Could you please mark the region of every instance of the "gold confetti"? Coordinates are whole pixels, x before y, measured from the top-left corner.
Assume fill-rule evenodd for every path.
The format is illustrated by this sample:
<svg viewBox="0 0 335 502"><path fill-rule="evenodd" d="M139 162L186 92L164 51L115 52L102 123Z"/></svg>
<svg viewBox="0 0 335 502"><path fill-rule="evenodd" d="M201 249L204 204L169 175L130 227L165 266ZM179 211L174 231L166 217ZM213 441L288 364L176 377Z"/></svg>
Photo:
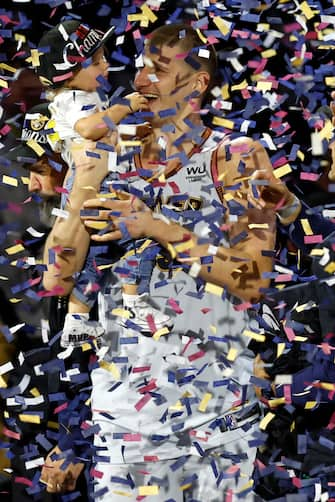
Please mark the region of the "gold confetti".
<svg viewBox="0 0 335 502"><path fill-rule="evenodd" d="M205 286L205 290L206 292L214 294L218 296L222 296L223 292L224 292L224 288L221 287L209 282L207 282Z"/></svg>
<svg viewBox="0 0 335 502"><path fill-rule="evenodd" d="M238 352L239 351L235 348L230 348L230 349L226 357L228 361L234 361L236 359Z"/></svg>
<svg viewBox="0 0 335 502"><path fill-rule="evenodd" d="M198 410L202 412L205 412L207 408L208 404L212 397L212 394L210 393L205 393L205 394L203 398L198 407Z"/></svg>
<svg viewBox="0 0 335 502"><path fill-rule="evenodd" d="M313 235L313 231L308 220L304 218L300 220L305 234L308 235Z"/></svg>
<svg viewBox="0 0 335 502"><path fill-rule="evenodd" d="M250 330L246 329L247 330L244 330L242 334L257 341L261 342L265 341L265 337L266 338L264 334L254 332Z"/></svg>
<svg viewBox="0 0 335 502"><path fill-rule="evenodd" d="M18 244L16 245L15 245L5 249L5 250L7 253L7 254L11 255L25 250L24 246L22 244Z"/></svg>
<svg viewBox="0 0 335 502"><path fill-rule="evenodd" d="M13 67L8 65L9 64L4 63L0 63L0 68L2 68L3 69L11 72L14 73L16 72L16 68Z"/></svg>
<svg viewBox="0 0 335 502"><path fill-rule="evenodd" d="M284 165L274 170L273 173L276 178L280 178L284 176L292 171L292 169L289 164L284 164Z"/></svg>
<svg viewBox="0 0 335 502"><path fill-rule="evenodd" d="M8 88L8 82L5 80L1 78L0 79L0 87L7 88Z"/></svg>
<svg viewBox="0 0 335 502"><path fill-rule="evenodd" d="M130 315L130 314L129 310L124 309L120 308L116 308L112 310L112 315L119 316L123 318L129 319Z"/></svg>
<svg viewBox="0 0 335 502"><path fill-rule="evenodd" d="M223 19L219 16L214 16L213 19L213 21L217 27L224 36L228 35L231 27L231 23Z"/></svg>
<svg viewBox="0 0 335 502"><path fill-rule="evenodd" d="M26 142L29 147L40 157L45 153L45 151L43 147L41 147L41 145L34 140L30 140Z"/></svg>
<svg viewBox="0 0 335 502"><path fill-rule="evenodd" d="M261 430L265 430L266 429L268 425L275 416L275 414L268 412L265 416L261 421L259 425L259 427Z"/></svg>
<svg viewBox="0 0 335 502"><path fill-rule="evenodd" d="M8 176L7 175L3 175L2 182L5 184L16 187L18 186L18 182L17 178Z"/></svg>
<svg viewBox="0 0 335 502"><path fill-rule="evenodd" d="M139 496L143 496L158 495L159 493L159 486L157 485L142 485L144 486L139 486L138 490L139 492Z"/></svg>
<svg viewBox="0 0 335 502"><path fill-rule="evenodd" d="M308 410L312 409L316 407L318 403L315 401L307 401L304 408L307 410Z"/></svg>
<svg viewBox="0 0 335 502"><path fill-rule="evenodd" d="M272 49L267 49L269 50L262 51L261 54L264 59L267 59L276 55L277 54L276 50Z"/></svg>
<svg viewBox="0 0 335 502"><path fill-rule="evenodd" d="M23 422L29 423L38 424L41 422L41 419L39 415L21 414L19 414L19 420Z"/></svg>
<svg viewBox="0 0 335 502"><path fill-rule="evenodd" d="M170 331L169 330L167 327L163 327L155 332L153 336L153 339L157 341L158 340L159 340L161 336L169 334Z"/></svg>
<svg viewBox="0 0 335 502"><path fill-rule="evenodd" d="M120 373L117 367L114 362L110 363L102 360L99 364L100 367L110 372L117 381L120 377Z"/></svg>
<svg viewBox="0 0 335 502"><path fill-rule="evenodd" d="M145 4L141 6L141 11L142 11L144 16L151 22L154 23L158 19L157 17L149 7L149 6Z"/></svg>
<svg viewBox="0 0 335 502"><path fill-rule="evenodd" d="M233 129L234 127L234 122L230 120L218 117L214 117L213 120L213 124L218 126L225 127L229 129Z"/></svg>

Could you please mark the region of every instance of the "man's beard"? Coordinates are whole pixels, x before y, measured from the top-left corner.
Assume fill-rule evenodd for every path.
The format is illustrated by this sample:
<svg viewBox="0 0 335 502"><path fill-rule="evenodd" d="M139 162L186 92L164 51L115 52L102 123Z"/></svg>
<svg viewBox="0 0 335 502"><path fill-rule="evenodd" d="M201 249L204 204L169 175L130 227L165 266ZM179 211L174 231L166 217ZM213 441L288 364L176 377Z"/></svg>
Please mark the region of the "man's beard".
<svg viewBox="0 0 335 502"><path fill-rule="evenodd" d="M51 214L54 207L59 208L60 204L60 195L55 195L53 196L42 196L42 201L39 206L40 220L42 224L49 228L52 228L56 218L55 216Z"/></svg>

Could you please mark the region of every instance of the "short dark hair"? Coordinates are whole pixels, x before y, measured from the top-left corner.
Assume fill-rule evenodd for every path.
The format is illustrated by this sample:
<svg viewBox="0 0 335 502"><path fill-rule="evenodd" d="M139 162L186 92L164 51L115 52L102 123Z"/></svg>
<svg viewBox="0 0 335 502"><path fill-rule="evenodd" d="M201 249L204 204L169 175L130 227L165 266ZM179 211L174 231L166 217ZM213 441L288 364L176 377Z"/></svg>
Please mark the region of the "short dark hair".
<svg viewBox="0 0 335 502"><path fill-rule="evenodd" d="M206 94L207 94L213 86L216 80L218 68L217 57L216 51L213 45L208 43L206 44L200 37L197 31L191 26L185 23L175 23L161 26L152 31L148 37L149 41L149 48L155 47L159 49L163 46L173 47L178 45L182 51L187 52L190 57L189 63L191 67L195 68L198 65L209 74L210 79ZM199 56L198 52L200 48L209 50L209 58Z"/></svg>

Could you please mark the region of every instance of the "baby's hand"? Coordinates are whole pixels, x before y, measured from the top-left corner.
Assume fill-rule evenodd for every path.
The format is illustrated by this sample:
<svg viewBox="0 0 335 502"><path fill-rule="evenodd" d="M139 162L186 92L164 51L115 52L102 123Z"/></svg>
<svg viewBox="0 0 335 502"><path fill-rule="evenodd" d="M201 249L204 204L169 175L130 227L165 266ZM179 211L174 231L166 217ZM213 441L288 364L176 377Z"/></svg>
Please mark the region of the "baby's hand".
<svg viewBox="0 0 335 502"><path fill-rule="evenodd" d="M125 96L125 97L129 102L129 107L132 112L135 112L141 110L147 110L148 108L148 100L138 92L134 92Z"/></svg>

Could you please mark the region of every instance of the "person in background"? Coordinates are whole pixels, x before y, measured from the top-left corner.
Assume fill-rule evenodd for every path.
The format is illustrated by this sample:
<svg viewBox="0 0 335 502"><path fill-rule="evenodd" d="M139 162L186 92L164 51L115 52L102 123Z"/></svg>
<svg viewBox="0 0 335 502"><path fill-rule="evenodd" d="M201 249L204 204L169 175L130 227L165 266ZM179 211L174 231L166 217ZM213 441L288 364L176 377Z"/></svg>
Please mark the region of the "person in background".
<svg viewBox="0 0 335 502"><path fill-rule="evenodd" d="M57 501L57 497L47 493L44 486L39 483L37 464L30 468L26 463L28 458L43 457L48 446L52 444L53 439L59 442L69 426L70 419L75 420L75 414L72 409L74 400L79 400L82 404L86 399L87 395L83 389L90 387L90 380L87 370L93 353L92 348L83 352L81 348L73 348L65 358L61 356L59 340L67 309L67 297L60 296L43 297L41 303L40 322L48 320L48 328L42 339L41 327L34 343L29 342L23 332L18 334L11 360L14 368L8 374L8 387L4 403L7 414L6 424L8 429L14 430L20 435L20 439L11 439L10 445L12 476L11 499L20 502L28 502L32 499L47 502ZM60 154L52 151L47 138L52 134L51 117L47 102L31 107L25 114L20 138L12 148L3 151L1 160L17 165L22 164L29 176L27 188L38 205L40 218L30 222L36 232L35 239L27 230L21 238L30 256L34 256L38 267L46 237L55 220L54 212L59 209L61 189L68 169ZM87 483L82 475L78 484L78 501L87 502ZM25 413L33 415L39 414L41 418L39 423L26 423L23 418ZM29 385L21 391L17 386L24 377L29 379ZM26 265L27 273L36 278L35 267ZM89 419L89 408L83 406L81 412L86 412ZM57 407L67 405L64 411L58 412ZM67 372L74 377L66 378ZM22 479L28 480L30 484L24 483ZM36 391L39 395L34 401ZM15 402L12 395L18 398ZM43 437L49 440L43 442Z"/></svg>

